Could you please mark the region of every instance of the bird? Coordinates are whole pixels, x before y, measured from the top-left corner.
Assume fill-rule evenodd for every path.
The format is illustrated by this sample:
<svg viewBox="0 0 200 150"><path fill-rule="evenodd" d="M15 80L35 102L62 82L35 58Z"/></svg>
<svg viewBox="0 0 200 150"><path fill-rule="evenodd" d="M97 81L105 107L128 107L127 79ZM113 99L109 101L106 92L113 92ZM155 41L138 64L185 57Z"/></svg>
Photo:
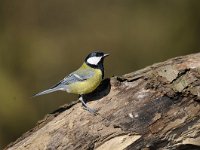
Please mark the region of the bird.
<svg viewBox="0 0 200 150"><path fill-rule="evenodd" d="M65 78L60 81L52 87L48 89L38 93L34 95L34 97L42 95L51 93L57 91L65 91L69 93L77 94L79 95L79 99L81 102L83 107L87 110L92 113L95 113L96 111L88 106L84 100L84 95L93 92L100 84L104 77L104 58L110 55L101 51L95 51L88 54L80 68L66 76Z"/></svg>

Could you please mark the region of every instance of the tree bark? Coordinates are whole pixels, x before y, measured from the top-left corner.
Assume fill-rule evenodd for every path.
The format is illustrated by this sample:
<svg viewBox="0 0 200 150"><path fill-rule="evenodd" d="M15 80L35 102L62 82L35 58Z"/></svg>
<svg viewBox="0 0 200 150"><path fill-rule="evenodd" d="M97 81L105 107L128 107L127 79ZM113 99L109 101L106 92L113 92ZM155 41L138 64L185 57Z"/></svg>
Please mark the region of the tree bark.
<svg viewBox="0 0 200 150"><path fill-rule="evenodd" d="M54 112L48 115L31 130L5 148L10 150L21 149L37 149L84 150L88 149L103 150L120 150L125 149L129 150L146 149L200 149L200 61L200 53L174 58L161 63L158 63L135 72L130 73L122 76L117 76L104 80L97 90L90 94L85 96L88 101L88 106L95 109L99 112L95 116L83 109L81 104L77 101L69 105L63 106Z"/></svg>

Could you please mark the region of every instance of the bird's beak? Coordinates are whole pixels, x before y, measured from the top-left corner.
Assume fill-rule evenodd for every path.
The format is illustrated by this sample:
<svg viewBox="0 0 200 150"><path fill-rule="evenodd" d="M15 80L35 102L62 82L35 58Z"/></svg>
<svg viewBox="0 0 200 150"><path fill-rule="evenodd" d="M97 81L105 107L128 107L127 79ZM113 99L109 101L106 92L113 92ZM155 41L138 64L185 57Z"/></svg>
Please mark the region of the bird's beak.
<svg viewBox="0 0 200 150"><path fill-rule="evenodd" d="M103 58L104 57L106 57L110 55L108 54L104 54Z"/></svg>

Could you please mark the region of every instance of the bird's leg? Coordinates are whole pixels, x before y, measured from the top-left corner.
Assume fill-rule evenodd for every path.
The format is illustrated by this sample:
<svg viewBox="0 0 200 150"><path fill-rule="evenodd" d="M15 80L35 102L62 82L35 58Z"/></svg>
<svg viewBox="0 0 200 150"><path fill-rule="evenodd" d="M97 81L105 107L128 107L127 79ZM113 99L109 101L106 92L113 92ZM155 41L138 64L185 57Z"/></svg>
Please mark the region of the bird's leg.
<svg viewBox="0 0 200 150"><path fill-rule="evenodd" d="M82 95L80 95L79 99L81 102L84 108L88 111L93 114L96 114L96 110L92 109L89 107L87 105L84 100Z"/></svg>

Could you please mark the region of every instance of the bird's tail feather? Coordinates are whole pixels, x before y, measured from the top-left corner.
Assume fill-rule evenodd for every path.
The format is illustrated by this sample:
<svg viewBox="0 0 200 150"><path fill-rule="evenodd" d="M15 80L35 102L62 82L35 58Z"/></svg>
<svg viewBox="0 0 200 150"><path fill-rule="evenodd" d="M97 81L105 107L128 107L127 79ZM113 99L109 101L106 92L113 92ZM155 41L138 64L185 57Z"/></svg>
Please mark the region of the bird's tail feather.
<svg viewBox="0 0 200 150"><path fill-rule="evenodd" d="M57 91L62 90L62 88L50 88L52 89L48 89L38 93L33 96L34 97L42 95L51 93Z"/></svg>

